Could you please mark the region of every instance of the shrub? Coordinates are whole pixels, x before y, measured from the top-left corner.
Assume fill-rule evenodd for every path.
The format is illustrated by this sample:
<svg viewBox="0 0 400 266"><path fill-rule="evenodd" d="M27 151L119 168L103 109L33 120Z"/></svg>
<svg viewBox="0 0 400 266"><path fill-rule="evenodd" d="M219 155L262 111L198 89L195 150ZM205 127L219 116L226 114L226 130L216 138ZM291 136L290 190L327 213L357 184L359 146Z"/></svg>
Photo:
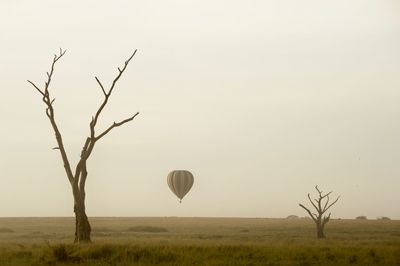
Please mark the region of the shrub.
<svg viewBox="0 0 400 266"><path fill-rule="evenodd" d="M388 217L382 216L378 217L377 216L377 220L392 220Z"/></svg>
<svg viewBox="0 0 400 266"><path fill-rule="evenodd" d="M359 220L367 220L367 217L365 216L357 216L356 219Z"/></svg>
<svg viewBox="0 0 400 266"><path fill-rule="evenodd" d="M76 251L77 246L71 245L67 245L62 243L60 244L52 245L47 241L45 241L46 245L46 247L41 255L37 257L37 260L38 264L33 263L32 265L59 265L56 263L79 263L80 261L80 257L79 257L74 254Z"/></svg>
<svg viewBox="0 0 400 266"><path fill-rule="evenodd" d="M69 259L69 255L65 244L60 244L52 247L52 251L54 258L58 261L67 261Z"/></svg>
<svg viewBox="0 0 400 266"><path fill-rule="evenodd" d="M299 216L295 215L289 215L289 217L288 215L286 219L299 219Z"/></svg>

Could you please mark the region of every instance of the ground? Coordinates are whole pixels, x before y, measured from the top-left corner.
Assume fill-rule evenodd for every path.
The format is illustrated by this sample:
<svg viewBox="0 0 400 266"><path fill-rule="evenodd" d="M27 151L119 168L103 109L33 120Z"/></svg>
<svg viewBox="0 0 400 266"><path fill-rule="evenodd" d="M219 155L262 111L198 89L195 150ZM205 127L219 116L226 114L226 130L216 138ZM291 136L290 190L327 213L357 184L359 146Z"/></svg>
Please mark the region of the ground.
<svg viewBox="0 0 400 266"><path fill-rule="evenodd" d="M295 219L238 218L189 218L167 217L141 218L98 218L90 218L93 230L93 244L72 245L74 230L74 218L0 218L0 266L39 265L189 265L365 265L400 265L400 221L355 220L333 219L326 226L326 239L317 240L313 221L305 218Z"/></svg>

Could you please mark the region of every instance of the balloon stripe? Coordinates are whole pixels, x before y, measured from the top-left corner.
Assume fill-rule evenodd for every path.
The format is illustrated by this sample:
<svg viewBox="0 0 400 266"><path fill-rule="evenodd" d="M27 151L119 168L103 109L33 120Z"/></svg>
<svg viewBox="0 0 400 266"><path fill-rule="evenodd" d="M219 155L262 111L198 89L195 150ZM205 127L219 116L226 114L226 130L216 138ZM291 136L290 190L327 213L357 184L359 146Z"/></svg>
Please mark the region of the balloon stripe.
<svg viewBox="0 0 400 266"><path fill-rule="evenodd" d="M167 178L167 182L169 187L171 191L175 194L175 190L173 186L172 180L174 173L175 172L171 172L171 174L170 172Z"/></svg>
<svg viewBox="0 0 400 266"><path fill-rule="evenodd" d="M181 173L182 172L178 171L174 173L173 182L175 190L175 193L179 199L183 199L182 198L180 191L180 185Z"/></svg>

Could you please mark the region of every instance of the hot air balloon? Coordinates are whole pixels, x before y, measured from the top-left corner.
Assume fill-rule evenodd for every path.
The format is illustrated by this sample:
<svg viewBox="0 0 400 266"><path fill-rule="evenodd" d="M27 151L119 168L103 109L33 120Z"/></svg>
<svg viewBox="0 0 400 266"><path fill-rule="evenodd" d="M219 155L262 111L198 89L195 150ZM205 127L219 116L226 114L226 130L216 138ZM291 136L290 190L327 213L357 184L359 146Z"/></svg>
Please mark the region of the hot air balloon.
<svg viewBox="0 0 400 266"><path fill-rule="evenodd" d="M169 187L174 194L179 198L180 202L181 202L183 198L189 191L193 185L194 181L193 175L188 171L184 170L175 170L171 172L170 172L167 177L167 182Z"/></svg>

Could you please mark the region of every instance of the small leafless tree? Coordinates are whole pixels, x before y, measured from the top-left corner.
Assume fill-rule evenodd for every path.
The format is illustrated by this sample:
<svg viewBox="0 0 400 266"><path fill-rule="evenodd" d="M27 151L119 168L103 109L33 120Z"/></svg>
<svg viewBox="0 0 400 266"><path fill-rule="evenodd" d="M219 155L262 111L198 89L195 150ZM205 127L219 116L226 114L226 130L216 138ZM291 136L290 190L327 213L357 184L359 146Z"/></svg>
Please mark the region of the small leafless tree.
<svg viewBox="0 0 400 266"><path fill-rule="evenodd" d="M318 187L319 186L315 186L316 191L317 189L318 195L319 193L318 198L314 199L314 202L311 198L309 193L308 198L309 200L316 212L317 213L313 212L302 204L299 204L299 206L306 210L311 218L312 218L316 225L317 231L317 237L320 238L325 238L324 232L324 228L326 224L330 219L331 214L330 212L328 216L324 216L325 212L331 207L339 200L340 196L339 196L332 202L330 202L330 197L329 197L332 192L332 191L328 193L324 194L323 193Z"/></svg>
<svg viewBox="0 0 400 266"><path fill-rule="evenodd" d="M101 113L107 104L116 84L126 69L129 63L136 53L136 50L125 62L123 68L118 68L118 73L107 90L96 76L95 79L102 91L104 97L97 111L89 123L89 135L86 139L80 155L80 159L77 164L74 172L70 165L66 150L63 142L62 135L57 125L55 117L54 104L55 99L50 96L49 88L56 64L65 54L65 50L60 49L59 54L54 55L50 70L47 74L47 79L42 90L34 83L29 80L28 81L40 94L46 107L46 114L54 131L58 146L54 148L59 150L68 180L72 188L74 202L75 224L75 243L86 242L91 242L91 227L85 209L85 185L88 173L87 168L87 161L92 153L96 143L113 129L133 120L139 114L138 112L130 117L118 122L114 122L107 128L99 133L96 130L96 126Z"/></svg>

